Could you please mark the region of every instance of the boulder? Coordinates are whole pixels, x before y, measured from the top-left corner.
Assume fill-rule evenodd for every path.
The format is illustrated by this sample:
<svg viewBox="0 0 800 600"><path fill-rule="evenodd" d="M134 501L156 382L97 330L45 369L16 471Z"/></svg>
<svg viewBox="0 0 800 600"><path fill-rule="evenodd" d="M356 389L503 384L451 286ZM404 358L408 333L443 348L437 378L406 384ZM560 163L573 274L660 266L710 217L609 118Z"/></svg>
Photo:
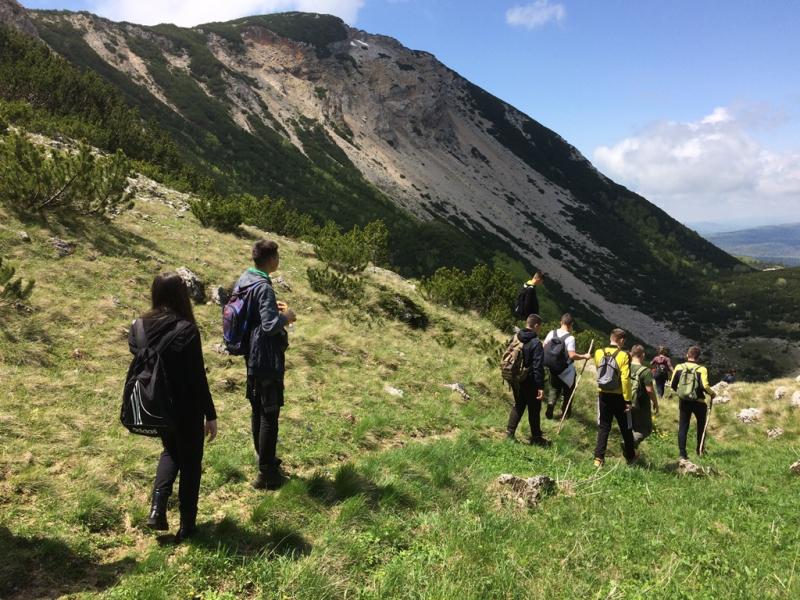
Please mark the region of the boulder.
<svg viewBox="0 0 800 600"><path fill-rule="evenodd" d="M186 267L180 267L175 271L183 280L189 293L190 298L196 303L200 304L206 302L205 284L196 274Z"/></svg>
<svg viewBox="0 0 800 600"><path fill-rule="evenodd" d="M790 400L790 405L795 408L800 408L800 390L794 392Z"/></svg>
<svg viewBox="0 0 800 600"><path fill-rule="evenodd" d="M25 231L19 231L17 235L20 240L24 242L29 243L31 242L31 238L29 234Z"/></svg>
<svg viewBox="0 0 800 600"><path fill-rule="evenodd" d="M710 470L702 467L686 459L680 459L677 465L676 473L685 476L689 475L702 477L710 474Z"/></svg>
<svg viewBox="0 0 800 600"><path fill-rule="evenodd" d="M63 258L74 253L76 247L75 243L67 241L57 237L50 237L49 240L58 253L59 257Z"/></svg>
<svg viewBox="0 0 800 600"><path fill-rule="evenodd" d="M800 475L800 461L797 461L790 466L790 471L796 475Z"/></svg>
<svg viewBox="0 0 800 600"><path fill-rule="evenodd" d="M800 375L798 375L795 380L796 382L800 383Z"/></svg>
<svg viewBox="0 0 800 600"><path fill-rule="evenodd" d="M464 400L469 400L471 399L464 385L461 383L456 382L451 384L443 384L443 386L449 389L454 392L458 393Z"/></svg>
<svg viewBox="0 0 800 600"><path fill-rule="evenodd" d="M215 305L224 306L228 302L231 293L229 289L223 286L214 286L211 291L210 297L210 301Z"/></svg>
<svg viewBox="0 0 800 600"><path fill-rule="evenodd" d="M774 399L776 400L780 400L784 398L786 396L787 392L787 388L782 386L779 387L774 390Z"/></svg>
<svg viewBox="0 0 800 600"><path fill-rule="evenodd" d="M720 394L713 399L713 405L721 404L725 404L729 403L732 399L728 392L723 392L725 393Z"/></svg>
<svg viewBox="0 0 800 600"><path fill-rule="evenodd" d="M747 408L739 412L736 417L739 421L746 424L750 424L755 423L760 419L761 415L761 410L756 408Z"/></svg>
<svg viewBox="0 0 800 600"><path fill-rule="evenodd" d="M518 506L522 508L535 508L545 496L549 495L556 491L556 482L547 475L539 475L525 479L511 474L502 474L496 482L501 502Z"/></svg>
<svg viewBox="0 0 800 600"><path fill-rule="evenodd" d="M403 391L388 384L385 384L384 389L385 392L393 396L402 398L404 395Z"/></svg>
<svg viewBox="0 0 800 600"><path fill-rule="evenodd" d="M223 343L217 343L212 346L212 349L219 354L220 354L226 355L230 353L227 350L227 349Z"/></svg>
<svg viewBox="0 0 800 600"><path fill-rule="evenodd" d="M718 394L720 394L723 392L729 387L728 383L724 381L721 381L716 384L712 386L710 388Z"/></svg>
<svg viewBox="0 0 800 600"><path fill-rule="evenodd" d="M784 430L780 427L774 427L767 430L767 435L768 439L775 439L782 436L784 434Z"/></svg>
<svg viewBox="0 0 800 600"><path fill-rule="evenodd" d="M293 291L290 285L283 276L278 276L272 279L273 288L277 287L287 292Z"/></svg>

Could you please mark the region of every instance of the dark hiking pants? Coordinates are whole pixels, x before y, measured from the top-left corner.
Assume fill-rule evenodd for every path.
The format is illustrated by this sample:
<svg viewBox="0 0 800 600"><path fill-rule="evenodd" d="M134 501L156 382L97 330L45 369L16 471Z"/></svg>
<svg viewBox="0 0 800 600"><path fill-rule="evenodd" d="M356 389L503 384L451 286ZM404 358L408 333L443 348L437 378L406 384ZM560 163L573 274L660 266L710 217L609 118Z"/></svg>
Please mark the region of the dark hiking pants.
<svg viewBox="0 0 800 600"><path fill-rule="evenodd" d="M626 459L632 459L635 455L633 432L630 421L631 417L625 410L624 397L620 394L611 394L600 392L598 398L598 430L596 447L594 454L595 458L604 459L613 418L616 418L624 443L624 455Z"/></svg>
<svg viewBox="0 0 800 600"><path fill-rule="evenodd" d="M707 405L702 401L698 401L680 400L679 407L679 422L678 439L680 455L681 458L688 458L686 448L689 428L692 414L695 416L697 423L697 432L696 436L697 440L696 450L699 455L702 452L701 441L707 418Z"/></svg>
<svg viewBox="0 0 800 600"><path fill-rule="evenodd" d="M514 405L510 413L506 432L510 435L514 435L519 424L526 409L528 410L528 419L532 437L541 437L542 433L541 428L541 411L542 401L536 399L538 391L535 387L523 384L511 386L514 397Z"/></svg>
<svg viewBox="0 0 800 600"><path fill-rule="evenodd" d="M646 400L641 400L639 406L632 407L632 418L634 434L634 441L637 446L653 432L652 411L649 396Z"/></svg>
<svg viewBox="0 0 800 600"><path fill-rule="evenodd" d="M567 386L559 377L559 376L551 371L550 374L550 384L547 393L547 405L554 408L561 397L561 409L562 415L567 409L567 404L574 390L574 386ZM569 417L573 409L570 407L567 417Z"/></svg>
<svg viewBox="0 0 800 600"><path fill-rule="evenodd" d="M283 404L283 382L271 380L256 380L254 384L254 388L250 396L252 410L251 423L254 446L257 453L260 473L269 479L273 479L279 475L276 449L278 438L280 409Z"/></svg>
<svg viewBox="0 0 800 600"><path fill-rule="evenodd" d="M654 378L653 382L654 381L659 399L664 396L667 379L662 379Z"/></svg>
<svg viewBox="0 0 800 600"><path fill-rule="evenodd" d="M178 492L181 522L189 527L195 524L201 477L201 469L204 445L204 423L202 414L187 422L181 422L179 427L172 431L163 433L161 437L163 448L157 467L154 489L169 497L172 493L173 485L179 473L180 477Z"/></svg>

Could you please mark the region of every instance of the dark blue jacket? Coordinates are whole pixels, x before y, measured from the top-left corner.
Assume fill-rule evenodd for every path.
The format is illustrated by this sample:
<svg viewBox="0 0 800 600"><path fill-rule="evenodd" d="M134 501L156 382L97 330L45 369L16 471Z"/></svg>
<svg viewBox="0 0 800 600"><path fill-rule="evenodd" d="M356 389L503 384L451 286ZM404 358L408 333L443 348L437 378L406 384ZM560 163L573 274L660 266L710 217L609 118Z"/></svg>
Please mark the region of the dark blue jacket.
<svg viewBox="0 0 800 600"><path fill-rule="evenodd" d="M521 382L522 386L538 389L544 389L544 353L542 344L537 335L534 331L527 329L523 329L518 332L517 337L523 344L523 366L529 369L527 378Z"/></svg>
<svg viewBox="0 0 800 600"><path fill-rule="evenodd" d="M279 312L276 298L270 278L248 269L240 277L234 289L234 293L249 288L252 295L248 303L250 312L248 319L250 333L249 350L245 355L248 376L260 379L283 381L285 369L285 351L288 346L288 335L285 329L286 317Z"/></svg>

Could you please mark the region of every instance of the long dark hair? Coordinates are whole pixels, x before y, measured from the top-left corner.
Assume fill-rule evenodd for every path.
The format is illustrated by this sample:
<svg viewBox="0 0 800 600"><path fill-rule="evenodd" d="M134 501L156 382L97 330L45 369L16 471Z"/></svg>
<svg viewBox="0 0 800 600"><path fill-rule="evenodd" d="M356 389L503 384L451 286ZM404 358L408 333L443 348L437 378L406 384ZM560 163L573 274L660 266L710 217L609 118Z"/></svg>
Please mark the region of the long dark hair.
<svg viewBox="0 0 800 600"><path fill-rule="evenodd" d="M176 272L166 272L155 277L151 287L151 300L152 308L145 316L145 318L158 316L166 312L172 312L180 318L196 324L191 303L186 286L182 278Z"/></svg>

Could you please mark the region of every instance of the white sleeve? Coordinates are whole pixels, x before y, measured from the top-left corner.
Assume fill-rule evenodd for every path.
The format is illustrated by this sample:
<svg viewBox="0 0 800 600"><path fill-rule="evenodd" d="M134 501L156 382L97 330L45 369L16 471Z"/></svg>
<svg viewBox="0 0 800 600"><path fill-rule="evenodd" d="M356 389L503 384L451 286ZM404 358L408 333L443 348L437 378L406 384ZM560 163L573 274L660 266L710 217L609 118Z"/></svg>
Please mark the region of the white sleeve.
<svg viewBox="0 0 800 600"><path fill-rule="evenodd" d="M543 345L546 344L552 339L553 335L553 331L551 330L546 336L544 340Z"/></svg>
<svg viewBox="0 0 800 600"><path fill-rule="evenodd" d="M576 352L576 341L574 337L575 336L569 335L565 340L565 344L567 352Z"/></svg>

